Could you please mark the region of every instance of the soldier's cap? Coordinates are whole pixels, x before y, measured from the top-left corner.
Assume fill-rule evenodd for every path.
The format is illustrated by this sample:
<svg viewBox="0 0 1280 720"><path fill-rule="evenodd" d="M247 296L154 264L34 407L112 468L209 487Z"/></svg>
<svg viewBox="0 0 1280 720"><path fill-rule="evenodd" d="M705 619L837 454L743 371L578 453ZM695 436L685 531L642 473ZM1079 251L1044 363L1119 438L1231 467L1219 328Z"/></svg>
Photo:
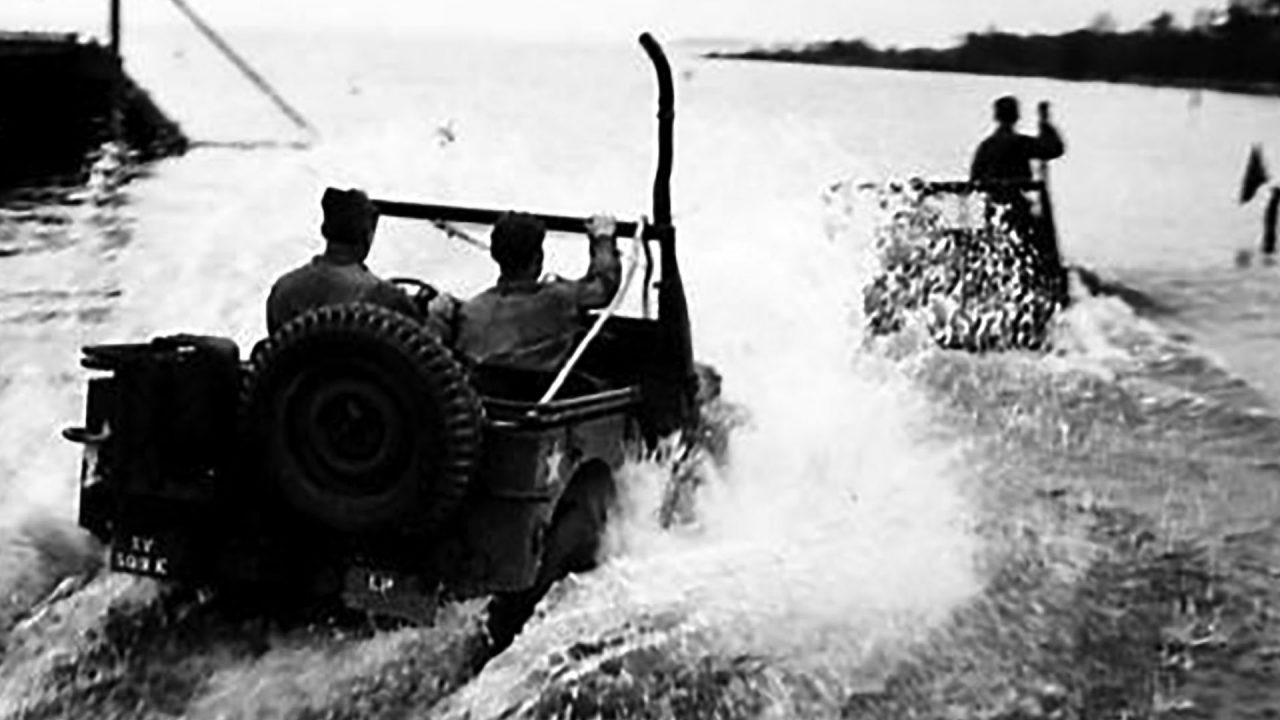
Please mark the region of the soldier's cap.
<svg viewBox="0 0 1280 720"><path fill-rule="evenodd" d="M516 269L525 267L534 260L541 251L546 232L545 224L538 218L530 214L511 211L502 214L495 223L491 235L490 254L500 267Z"/></svg>
<svg viewBox="0 0 1280 720"><path fill-rule="evenodd" d="M366 193L359 189L350 189L344 190L328 187L323 194L321 204L324 215L324 223L322 231L326 238L341 240L348 234L340 231L358 228L360 223L368 218L377 218L377 209ZM334 230L339 230L335 237Z"/></svg>
<svg viewBox="0 0 1280 720"><path fill-rule="evenodd" d="M1007 95L999 98L993 102L994 114L997 121L1002 122L1014 122L1018 120L1020 114L1019 107L1019 103L1016 97L1011 95Z"/></svg>

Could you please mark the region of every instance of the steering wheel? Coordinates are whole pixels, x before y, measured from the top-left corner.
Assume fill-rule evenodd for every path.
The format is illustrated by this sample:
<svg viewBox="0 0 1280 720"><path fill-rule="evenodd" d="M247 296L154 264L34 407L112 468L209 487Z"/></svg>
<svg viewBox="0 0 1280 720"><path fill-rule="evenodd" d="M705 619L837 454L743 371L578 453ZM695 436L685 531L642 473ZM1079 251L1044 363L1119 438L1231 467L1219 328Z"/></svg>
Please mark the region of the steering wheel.
<svg viewBox="0 0 1280 720"><path fill-rule="evenodd" d="M440 292L432 285L417 278L403 277L394 277L387 280L404 292L422 317L426 317L430 312L430 303L436 298L440 296Z"/></svg>
<svg viewBox="0 0 1280 720"><path fill-rule="evenodd" d="M388 281L399 288L412 297L418 296L422 295L429 299L439 295L439 291L435 287L424 281L416 278L408 277L393 277L388 279Z"/></svg>

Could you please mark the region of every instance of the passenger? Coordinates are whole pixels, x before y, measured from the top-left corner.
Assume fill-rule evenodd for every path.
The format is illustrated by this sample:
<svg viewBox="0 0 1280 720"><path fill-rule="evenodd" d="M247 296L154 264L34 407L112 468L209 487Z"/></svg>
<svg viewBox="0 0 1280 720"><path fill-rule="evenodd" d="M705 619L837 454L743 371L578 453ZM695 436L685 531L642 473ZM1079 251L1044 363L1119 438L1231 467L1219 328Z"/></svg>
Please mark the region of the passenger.
<svg viewBox="0 0 1280 720"><path fill-rule="evenodd" d="M998 128L981 142L974 155L970 173L972 181L1029 181L1033 179L1031 161L1056 159L1064 154L1065 146L1057 130L1049 121L1049 103L1041 101L1038 106L1039 132L1037 136L1023 135L1015 130L1020 117L1018 101L1014 96L1004 96L994 102L994 114ZM988 209L990 219L998 208L1003 208L1003 222L1035 248L1051 293L1063 304L1067 298L1066 276L1049 210L1047 188L1040 188L1038 210L1034 210L1025 190L1016 188L991 188L985 193L992 203Z"/></svg>
<svg viewBox="0 0 1280 720"><path fill-rule="evenodd" d="M1014 96L1003 96L994 102L994 118L998 125L993 133L981 142L976 151L971 166L970 178L975 181L1008 180L1032 180L1031 159L1049 160L1061 157L1066 149L1057 129L1049 122L1047 101L1039 103L1039 134L1035 136L1024 135L1015 130L1020 117L1019 104Z"/></svg>
<svg viewBox="0 0 1280 720"><path fill-rule="evenodd" d="M322 199L324 218L321 233L326 241L325 253L313 257L311 261L285 274L274 283L267 302L267 325L269 333L273 333L292 318L319 307L354 302L371 303L402 313L419 321L424 315L407 294L391 283L373 274L363 263L370 250L378 219L377 210L366 194L358 189L344 190L326 189Z"/></svg>
<svg viewBox="0 0 1280 720"><path fill-rule="evenodd" d="M492 363L521 369L555 371L567 358L584 328L583 311L608 306L620 285L621 265L616 244L616 221L600 214L587 220L591 263L585 275L576 281L557 278L541 280L545 226L536 217L521 213L505 213L492 228L490 253L501 271L496 285L462 304L459 311L455 348L477 363Z"/></svg>

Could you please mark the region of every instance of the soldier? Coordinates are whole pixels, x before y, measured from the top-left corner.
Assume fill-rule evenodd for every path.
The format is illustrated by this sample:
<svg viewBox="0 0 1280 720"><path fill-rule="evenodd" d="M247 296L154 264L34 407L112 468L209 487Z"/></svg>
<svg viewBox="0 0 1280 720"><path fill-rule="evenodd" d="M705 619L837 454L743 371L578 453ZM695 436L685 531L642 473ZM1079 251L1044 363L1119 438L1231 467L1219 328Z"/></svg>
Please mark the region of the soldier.
<svg viewBox="0 0 1280 720"><path fill-rule="evenodd" d="M325 191L322 200L324 219L321 232L326 241L324 252L278 279L273 286L267 301L267 331L273 333L291 319L309 310L328 305L361 302L379 305L415 318L419 318L419 312L405 292L371 272L364 264L370 250L378 219L377 211L365 193L356 189L342 191L331 188Z"/></svg>
<svg viewBox="0 0 1280 720"><path fill-rule="evenodd" d="M1033 212L1024 188L987 188L987 195L994 206L1004 208L1003 221L1022 238L1035 248L1050 284L1052 294L1064 305L1068 300L1066 276L1053 223L1047 185L1047 161L1061 157L1066 150L1061 136L1049 120L1049 102L1038 103L1039 131L1037 136L1023 135L1015 130L1020 117L1018 101L1014 96L1004 96L994 101L994 116L998 127L977 147L971 167L971 180L981 182L1020 182L1033 180L1031 160L1040 160L1043 185L1039 191L1040 203L1038 212Z"/></svg>
<svg viewBox="0 0 1280 720"><path fill-rule="evenodd" d="M372 273L364 264L370 250L378 219L377 210L366 194L359 189L341 190L330 188L325 191L322 200L324 219L321 232L326 241L325 251L306 264L287 273L274 283L267 302L267 324L269 333L273 333L291 319L307 311L324 306L357 302L378 305L405 315L424 324L425 328L446 344L452 340L451 318L456 314L457 300L428 286L412 297L393 284Z"/></svg>
<svg viewBox="0 0 1280 720"><path fill-rule="evenodd" d="M1049 121L1049 106L1047 102L1038 103L1039 133L1036 137L1022 134L1015 129L1020 117L1018 100L1012 96L1004 96L994 101L994 117L998 127L977 148L972 162L970 177L974 181L1009 180L1032 180L1031 160L1035 159L1047 161L1061 157L1066 149L1058 131Z"/></svg>
<svg viewBox="0 0 1280 720"><path fill-rule="evenodd" d="M621 264L616 243L616 221L608 216L594 216L588 222L590 264L587 273L577 281L558 278L542 279L545 226L536 217L521 213L505 213L492 230L490 254L501 270L496 285L462 304L458 314L455 347L474 361L533 370L554 371L566 360L583 328L582 311L607 306L620 285Z"/></svg>

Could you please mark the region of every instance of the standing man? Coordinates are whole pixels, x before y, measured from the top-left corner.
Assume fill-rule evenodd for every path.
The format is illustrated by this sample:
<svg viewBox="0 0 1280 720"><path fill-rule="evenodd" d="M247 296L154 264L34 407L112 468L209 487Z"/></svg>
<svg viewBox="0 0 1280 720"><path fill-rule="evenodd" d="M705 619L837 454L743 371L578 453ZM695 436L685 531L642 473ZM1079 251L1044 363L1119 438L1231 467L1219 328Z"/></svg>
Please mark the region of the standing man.
<svg viewBox="0 0 1280 720"><path fill-rule="evenodd" d="M1002 96L993 103L994 117L998 127L977 147L971 166L970 177L975 182L1024 182L1033 180L1032 160L1040 161L1044 184L1040 190L1040 204L1038 218L1022 188L990 188L985 192L992 203L1005 209L1004 222L1037 251L1056 300L1064 304L1068 301L1066 271L1061 259L1047 185L1047 161L1061 157L1066 149L1060 135L1049 119L1049 103L1045 101L1038 103L1039 128L1036 136L1025 135L1015 130L1020 118L1019 102L1012 96Z"/></svg>
<svg viewBox="0 0 1280 720"><path fill-rule="evenodd" d="M1029 180L1033 178L1031 160L1051 160L1061 157L1065 151L1065 146L1059 133L1049 120L1049 104L1043 101L1038 104L1039 132L1036 136L1023 135L1015 130L1020 118L1019 102L1014 96L1004 96L994 101L994 118L998 126L978 147L972 161L970 176L973 181Z"/></svg>

